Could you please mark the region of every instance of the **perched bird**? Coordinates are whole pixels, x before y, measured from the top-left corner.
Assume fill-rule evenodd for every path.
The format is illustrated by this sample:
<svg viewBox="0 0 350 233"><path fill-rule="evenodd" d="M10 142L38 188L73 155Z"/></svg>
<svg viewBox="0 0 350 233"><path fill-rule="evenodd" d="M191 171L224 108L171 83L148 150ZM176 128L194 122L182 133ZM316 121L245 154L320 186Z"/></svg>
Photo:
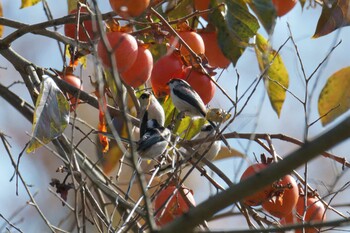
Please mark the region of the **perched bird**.
<svg viewBox="0 0 350 233"><path fill-rule="evenodd" d="M214 159L218 154L221 148L221 141L217 141L211 142L213 141L209 141L202 143L198 143L198 145L194 146L193 149L197 151L198 155L196 158L200 158L205 152L205 158L210 161L214 160ZM215 136L215 129L212 125L208 124L204 124L206 125L202 126L201 130L197 135L192 138L192 140L203 139L210 137Z"/></svg>
<svg viewBox="0 0 350 233"><path fill-rule="evenodd" d="M190 156L194 155L194 160L192 160L194 163L203 156L205 152L204 158L210 161L214 160L219 153L221 149L221 141L206 141L204 142L200 142L191 148L191 147L184 148L184 147L179 148L178 152L182 155L183 159L176 161L175 164L165 164L161 166L159 170L158 175L159 176L172 172L177 168L181 167L181 169L185 168L185 167L189 166L188 160L190 160ZM215 130L212 125L208 124L202 125L201 131L197 135L192 138L192 140L202 139L206 139L207 137L211 137L215 135ZM200 161L198 166L203 166L206 164ZM151 175L154 169L150 171Z"/></svg>
<svg viewBox="0 0 350 233"><path fill-rule="evenodd" d="M141 109L140 114L141 112L140 121L140 137L142 137L146 130L146 125L148 121L153 119L157 121L160 126L164 126L165 120L165 115L163 107L160 104L153 94L149 92L144 92L139 98L140 105Z"/></svg>
<svg viewBox="0 0 350 233"><path fill-rule="evenodd" d="M152 159L157 157L164 153L168 145L170 140L171 134L170 130L160 125L155 119L150 119L152 120L148 120L146 125L146 129L143 135L137 143L137 151L142 159Z"/></svg>
<svg viewBox="0 0 350 233"><path fill-rule="evenodd" d="M169 81L168 84L170 88L170 95L172 99L174 105L179 111L184 113L190 116L196 116L206 118L207 110L205 105L201 98L195 90L185 80L174 78ZM230 147L226 139L221 135L220 137L227 147L230 149ZM215 130L216 128L215 123L209 120L208 121Z"/></svg>
<svg viewBox="0 0 350 233"><path fill-rule="evenodd" d="M157 157L164 153L170 141L171 137L171 131L167 128L160 125L157 120L153 119L148 120L145 126L145 132L141 138L137 141L130 140L126 138L120 137L118 138L123 142L128 144L132 144L135 146L138 153L141 159L152 159ZM106 136L111 139L115 140L116 139L113 134L99 131L95 131L94 133L100 133Z"/></svg>
<svg viewBox="0 0 350 233"><path fill-rule="evenodd" d="M168 84L170 88L170 95L172 99L174 106L181 112L183 112L190 116L197 116L205 118L207 110L205 105L201 98L198 94L185 80L179 79L174 78L169 81Z"/></svg>

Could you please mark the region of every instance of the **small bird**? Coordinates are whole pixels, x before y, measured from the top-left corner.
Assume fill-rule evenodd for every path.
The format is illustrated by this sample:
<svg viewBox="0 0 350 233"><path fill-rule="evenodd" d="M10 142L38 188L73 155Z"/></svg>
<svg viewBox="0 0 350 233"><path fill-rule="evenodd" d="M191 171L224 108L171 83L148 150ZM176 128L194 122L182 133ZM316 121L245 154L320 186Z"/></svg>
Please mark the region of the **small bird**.
<svg viewBox="0 0 350 233"><path fill-rule="evenodd" d="M198 155L194 158L200 158L205 152L205 158L210 161L214 160L215 158L218 154L221 148L221 141L217 141L219 140L213 142L211 141L200 143L192 148L197 151ZM216 132L214 127L210 124L206 124L202 126L201 130L197 135L192 138L192 140L203 139L214 136Z"/></svg>
<svg viewBox="0 0 350 233"><path fill-rule="evenodd" d="M201 98L198 94L185 80L174 78L169 81L168 84L170 88L170 95L172 99L174 106L181 112L183 112L190 116L197 116L205 118L207 110L205 105Z"/></svg>
<svg viewBox="0 0 350 233"><path fill-rule="evenodd" d="M146 125L149 120L155 119L158 123L160 126L164 126L165 120L165 115L163 107L160 104L153 94L149 92L145 92L139 97L140 107L141 107L140 114L141 112L140 121L140 137L142 137L146 130Z"/></svg>
<svg viewBox="0 0 350 233"><path fill-rule="evenodd" d="M161 166L159 170L158 175L159 176L172 172L177 168L181 167L181 169L185 168L185 167L189 166L188 160L190 160L190 156L194 155L195 160L192 160L194 163L203 156L205 152L204 158L210 161L214 160L219 153L221 149L221 141L206 141L197 144L191 148L190 146L186 149L183 147L179 148L178 152L182 155L183 159L176 161L175 164L165 164ZM211 137L215 135L215 130L213 126L209 124L202 125L202 127L200 132L191 139L193 140L202 139L206 139L207 137ZM198 166L203 166L206 164L200 161ZM154 170L153 168L150 172L151 174Z"/></svg>
<svg viewBox="0 0 350 233"><path fill-rule="evenodd" d="M171 132L169 129L162 126L154 119L150 119L152 120L148 120L145 126L145 132L143 136L137 141L131 141L127 138L119 137L120 140L126 143L135 145L137 151L141 159L152 159L157 157L164 153L167 147L170 142L171 136ZM111 139L115 140L116 139L113 134L99 131L95 131L94 133L100 133L106 136Z"/></svg>
<svg viewBox="0 0 350 233"><path fill-rule="evenodd" d="M205 105L198 93L184 80L175 78L169 81L168 84L170 88L170 95L172 99L174 105L179 111L184 113L190 116L197 116L201 117L206 118L207 110ZM225 137L221 135L220 137L227 147L230 149L230 147ZM207 121L212 125L215 130L216 128L215 123L209 120Z"/></svg>
<svg viewBox="0 0 350 233"><path fill-rule="evenodd" d="M152 120L148 120L146 125L146 129L143 135L137 143L137 151L142 159L153 159L159 156L165 152L168 145L170 141L171 135L171 133L169 129L162 126L154 119L150 119Z"/></svg>

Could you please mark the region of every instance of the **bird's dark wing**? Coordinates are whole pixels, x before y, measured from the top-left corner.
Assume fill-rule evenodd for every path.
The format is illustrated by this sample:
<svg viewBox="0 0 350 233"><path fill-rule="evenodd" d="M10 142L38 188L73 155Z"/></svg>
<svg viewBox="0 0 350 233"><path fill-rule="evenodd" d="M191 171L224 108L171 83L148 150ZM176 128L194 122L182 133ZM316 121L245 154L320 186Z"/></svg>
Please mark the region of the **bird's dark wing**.
<svg viewBox="0 0 350 233"><path fill-rule="evenodd" d="M140 130L140 137L142 138L145 133L147 129L148 113L148 111L146 110L143 115L141 119Z"/></svg>
<svg viewBox="0 0 350 233"><path fill-rule="evenodd" d="M153 145L161 141L163 141L165 140L158 129L148 129L141 138L138 143L137 151L140 152L144 151L151 147Z"/></svg>
<svg viewBox="0 0 350 233"><path fill-rule="evenodd" d="M195 92L189 85L190 88L182 86L180 91L178 88L174 88L173 90L174 94L180 98L181 99L187 102L196 108L204 118L206 115L206 108L202 100L198 94L199 93Z"/></svg>

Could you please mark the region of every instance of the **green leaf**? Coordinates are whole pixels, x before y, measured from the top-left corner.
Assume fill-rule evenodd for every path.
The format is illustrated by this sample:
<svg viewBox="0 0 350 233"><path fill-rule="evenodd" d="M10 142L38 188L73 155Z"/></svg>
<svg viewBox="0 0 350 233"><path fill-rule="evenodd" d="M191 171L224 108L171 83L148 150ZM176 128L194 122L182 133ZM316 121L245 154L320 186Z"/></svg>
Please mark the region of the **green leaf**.
<svg viewBox="0 0 350 233"><path fill-rule="evenodd" d="M273 108L279 117L281 112L282 106L285 100L286 96L286 91L289 85L289 81L288 72L284 64L280 55L273 50L268 42L264 37L257 33L256 40L256 45L257 45L255 49L259 67L262 72L267 68L269 68L264 78L268 96L269 96L270 102Z"/></svg>
<svg viewBox="0 0 350 233"><path fill-rule="evenodd" d="M22 4L20 8L20 9L32 6L42 1L40 0L22 0Z"/></svg>
<svg viewBox="0 0 350 233"><path fill-rule="evenodd" d="M180 135L180 137L185 139L188 140L195 136L197 134L198 134L201 129L201 128L206 122L207 121L203 118L193 118L186 116L187 117L183 118L175 128L175 130L176 134Z"/></svg>
<svg viewBox="0 0 350 233"><path fill-rule="evenodd" d="M164 37L156 38L152 35L144 34L145 35L140 35L138 38L146 44L150 45L149 46L148 48L152 55L154 63L155 62L167 53L167 47L165 43L163 43L163 41ZM141 27L137 27L141 30L143 28Z"/></svg>
<svg viewBox="0 0 350 233"><path fill-rule="evenodd" d="M193 0L183 0L181 1L175 0L171 1L168 2L170 2L167 7L166 12L167 16L171 19L177 19L185 16L192 13L194 11L193 4ZM173 4L170 4L171 3Z"/></svg>
<svg viewBox="0 0 350 233"><path fill-rule="evenodd" d="M174 132L182 138L186 139L190 139L200 131L201 127L205 124L206 120L207 119L201 118L191 119L190 117L186 116L180 121L175 122L177 123L174 128ZM165 98L162 104L165 114L165 119L166 117L165 124L163 125L168 126L174 118L175 119L176 119L178 112L173 104L170 96L166 97L168 98Z"/></svg>
<svg viewBox="0 0 350 233"><path fill-rule="evenodd" d="M249 39L253 37L257 32L259 28L259 24L257 20L249 11L247 6L243 0L223 0L221 7L214 7L214 10L212 14L209 14L209 20L212 24L216 26L218 30L218 37L219 45L223 52L226 57L230 59L233 63L235 65L247 46L249 45ZM211 6L218 6L218 1L211 0Z"/></svg>
<svg viewBox="0 0 350 233"><path fill-rule="evenodd" d="M327 125L347 111L349 110L350 106L350 67L346 67L336 72L328 78L328 80L321 92L318 101L318 108L319 114L321 118L321 122L323 126Z"/></svg>
<svg viewBox="0 0 350 233"><path fill-rule="evenodd" d="M317 38L328 34L334 31L339 28L350 25L349 2L349 0L336 0L330 8L327 4L323 4L323 7L321 15L318 21L317 27L314 36L313 34L313 38Z"/></svg>
<svg viewBox="0 0 350 233"><path fill-rule="evenodd" d="M67 126L69 122L69 111L70 107L68 101L64 95L53 80L49 77L44 74L43 79L41 86L40 94L37 99L35 109L33 121L32 133L32 137L26 150L27 153L29 153L45 144L50 142L62 133Z"/></svg>
<svg viewBox="0 0 350 233"><path fill-rule="evenodd" d="M272 0L246 0L250 7L258 18L261 23L264 27L268 34L272 34L276 21L277 15L276 10L272 2Z"/></svg>

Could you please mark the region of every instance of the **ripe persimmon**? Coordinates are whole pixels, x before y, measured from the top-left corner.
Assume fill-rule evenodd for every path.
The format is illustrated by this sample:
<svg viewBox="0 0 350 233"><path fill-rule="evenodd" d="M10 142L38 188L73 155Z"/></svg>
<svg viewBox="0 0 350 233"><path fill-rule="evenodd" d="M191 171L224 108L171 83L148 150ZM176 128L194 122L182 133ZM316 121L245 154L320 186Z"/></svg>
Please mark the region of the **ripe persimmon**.
<svg viewBox="0 0 350 233"><path fill-rule="evenodd" d="M213 31L203 31L199 33L201 36L204 42L205 46L205 56L207 57L209 65L216 67L223 68L227 68L231 62L228 58L226 58L221 49L219 46L217 38L217 32Z"/></svg>
<svg viewBox="0 0 350 233"><path fill-rule="evenodd" d="M196 32L192 31L179 31L178 33L179 35L190 48L197 54L204 54L205 52L205 47L204 42L200 35ZM177 37L171 37L169 42L171 46L180 49L180 53L185 57L189 56L191 54L190 53L184 45L179 42L179 38Z"/></svg>
<svg viewBox="0 0 350 233"><path fill-rule="evenodd" d="M112 8L116 13L122 17L127 18L132 17L136 17L140 15L145 11L151 1L149 0L109 0L110 4Z"/></svg>
<svg viewBox="0 0 350 233"><path fill-rule="evenodd" d="M282 218L290 214L296 205L298 200L299 194L299 190L296 182L294 178L290 175L286 175L279 180L274 183L274 189L275 189L268 199L262 203L262 207L269 213L275 217Z"/></svg>
<svg viewBox="0 0 350 233"><path fill-rule="evenodd" d="M215 95L216 87L215 83L211 81L211 80L208 76L201 72L192 68L193 67L187 67L185 70L185 74L183 79L187 81L191 86L199 95L204 103L204 104L208 104L212 99Z"/></svg>
<svg viewBox="0 0 350 233"><path fill-rule="evenodd" d="M156 221L157 225L162 226L168 223L185 213L190 209L191 205L195 207L195 201L193 195L193 191L184 186L180 187L181 190L178 190L175 195L172 195L176 189L176 185L170 185L167 187L158 194L155 200L154 205L155 210L156 214ZM183 195L179 192L183 192Z"/></svg>
<svg viewBox="0 0 350 233"><path fill-rule="evenodd" d="M90 39L93 39L94 37L92 22L91 20L87 20L82 23L83 24L83 28L80 24L78 28L79 32L78 35L78 39L81 41L88 42L90 37ZM74 23L69 23L64 25L64 31L66 36L75 39L76 37L76 24ZM81 7L80 9L80 13L81 15L84 14L89 13L88 9L85 7ZM72 15L76 15L78 10L79 9L74 9L68 14Z"/></svg>
<svg viewBox="0 0 350 233"><path fill-rule="evenodd" d="M296 4L298 0L272 0L272 2L276 10L277 16L281 17L282 16L286 14L293 9Z"/></svg>
<svg viewBox="0 0 350 233"><path fill-rule="evenodd" d="M64 74L60 74L60 78L62 79L71 85L75 87L81 89L79 90L83 90L82 82L81 79L73 74L68 73ZM70 101L70 111L74 111L79 103L80 103L80 99L79 101L75 96L68 93L67 92L69 103Z"/></svg>
<svg viewBox="0 0 350 233"><path fill-rule="evenodd" d="M325 209L325 207L323 203L317 198L312 196L308 196L306 202L306 210L305 207L305 197L304 195L300 195L296 206L296 211L295 213L293 212L288 215L280 221L282 225L293 224L301 223L302 221L302 216L304 215L304 211L305 211L305 215L304 222L308 223L309 222L321 222L326 220ZM314 233L319 232L320 229L313 227L309 227L304 229L306 233ZM302 229L295 229L295 233L303 233Z"/></svg>
<svg viewBox="0 0 350 233"><path fill-rule="evenodd" d="M145 47L141 45L139 45L138 50L138 54L136 60L132 66L127 70L124 72L120 74L122 79L126 84L131 86L135 88L138 87L146 82L150 77L152 72L153 66L153 58L151 52Z"/></svg>
<svg viewBox="0 0 350 233"><path fill-rule="evenodd" d="M167 84L171 79L176 78L183 78L184 76L184 65L179 55L175 54L176 53L172 53L170 54L162 57L154 64L151 76L151 82L153 91L157 97L161 97L169 94L169 88Z"/></svg>
<svg viewBox="0 0 350 233"><path fill-rule="evenodd" d="M201 11L206 10L209 8L210 4L210 0L195 0L193 1L195 10L197 10ZM201 17L203 17L207 22L208 20L208 14L206 13L207 14L202 14Z"/></svg>
<svg viewBox="0 0 350 233"><path fill-rule="evenodd" d="M256 206L260 205L269 198L271 193L273 192L273 189L272 184L265 187L260 191L256 192L256 193L246 197L243 199L243 203L249 206ZM247 168L243 173L241 177L241 182L249 177L254 175L267 167L267 164L263 163L257 163L247 167Z"/></svg>
<svg viewBox="0 0 350 233"><path fill-rule="evenodd" d="M130 68L136 60L138 53L138 45L136 39L128 33L121 32L115 31L117 32L108 32L106 35L110 45L115 58L117 68L120 73L124 72ZM102 40L98 44L98 49L97 47L98 54L104 65L109 68L111 67L111 64L108 52Z"/></svg>

